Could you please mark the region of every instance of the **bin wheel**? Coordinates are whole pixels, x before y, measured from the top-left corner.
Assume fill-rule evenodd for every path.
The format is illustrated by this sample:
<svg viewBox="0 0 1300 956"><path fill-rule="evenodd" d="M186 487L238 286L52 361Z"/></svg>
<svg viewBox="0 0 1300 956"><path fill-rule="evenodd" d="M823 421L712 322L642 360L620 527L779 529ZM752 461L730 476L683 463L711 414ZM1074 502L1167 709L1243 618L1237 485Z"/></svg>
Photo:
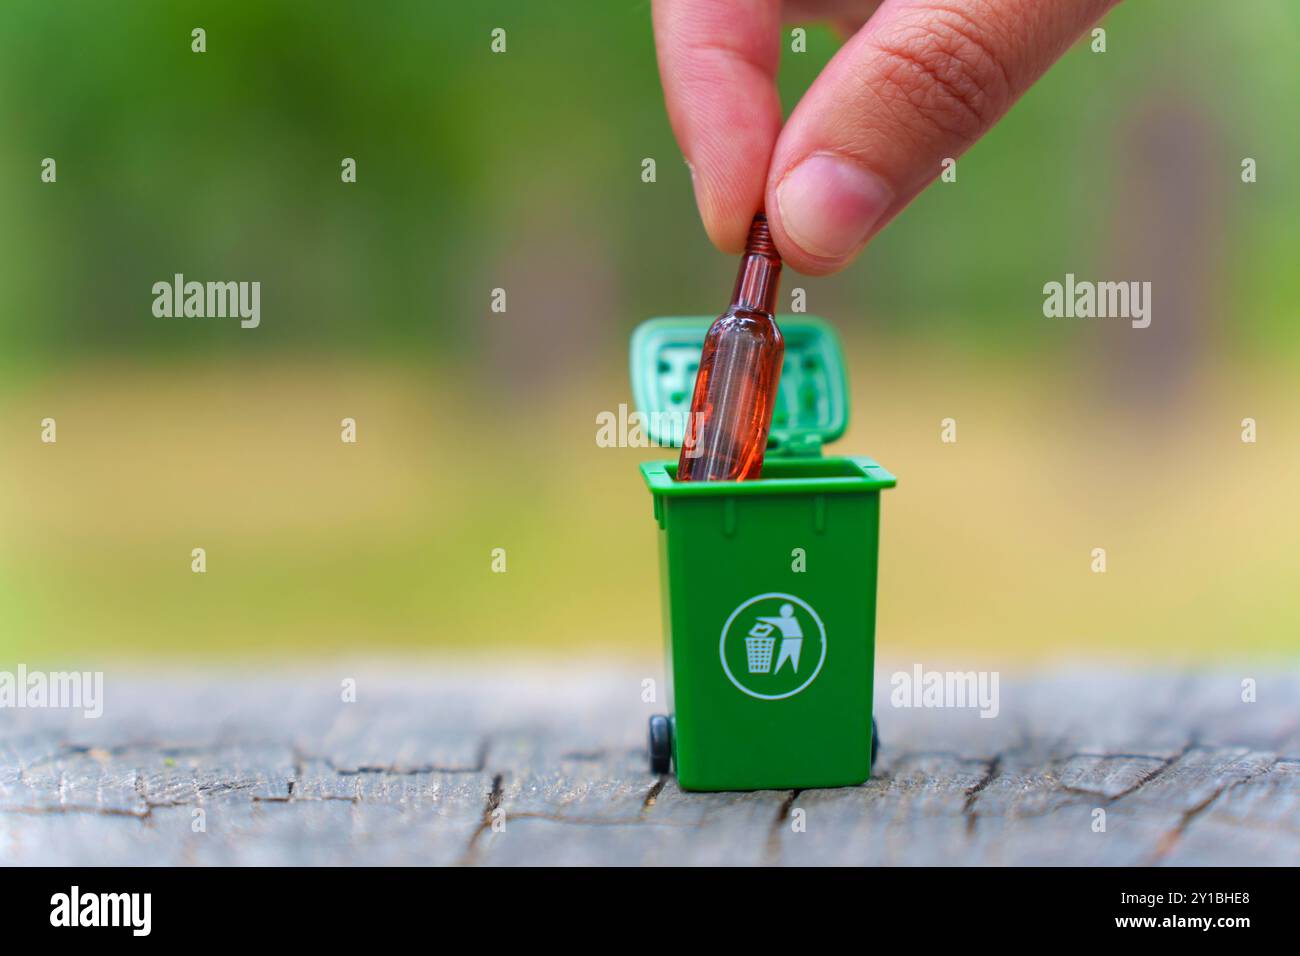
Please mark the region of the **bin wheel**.
<svg viewBox="0 0 1300 956"><path fill-rule="evenodd" d="M871 752L870 765L874 768L880 747L880 742L878 734L876 721L873 716L872 725L872 733Z"/></svg>
<svg viewBox="0 0 1300 956"><path fill-rule="evenodd" d="M665 774L670 772L672 751L671 740L671 725L667 716L661 715L652 715L649 720L648 742L650 771L655 774Z"/></svg>

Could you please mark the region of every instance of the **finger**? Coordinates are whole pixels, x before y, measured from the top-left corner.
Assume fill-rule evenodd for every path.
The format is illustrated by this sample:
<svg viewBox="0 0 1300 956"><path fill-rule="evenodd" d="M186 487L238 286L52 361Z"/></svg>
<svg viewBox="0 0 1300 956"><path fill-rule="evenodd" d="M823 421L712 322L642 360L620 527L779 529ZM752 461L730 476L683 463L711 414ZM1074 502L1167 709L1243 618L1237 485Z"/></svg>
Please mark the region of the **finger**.
<svg viewBox="0 0 1300 956"><path fill-rule="evenodd" d="M722 250L735 253L742 249L753 215L761 209L770 158L781 123L781 110L775 82L780 55L780 0L654 0L653 17L658 62L669 118L678 143L691 167L698 207L709 237Z"/></svg>
<svg viewBox="0 0 1300 956"><path fill-rule="evenodd" d="M871 20L838 51L792 113L776 145L766 190L766 206L771 230L784 260L802 273L827 274L845 266L864 244L941 172L942 159L957 156L981 137L1062 53L1117 0L886 0Z"/></svg>

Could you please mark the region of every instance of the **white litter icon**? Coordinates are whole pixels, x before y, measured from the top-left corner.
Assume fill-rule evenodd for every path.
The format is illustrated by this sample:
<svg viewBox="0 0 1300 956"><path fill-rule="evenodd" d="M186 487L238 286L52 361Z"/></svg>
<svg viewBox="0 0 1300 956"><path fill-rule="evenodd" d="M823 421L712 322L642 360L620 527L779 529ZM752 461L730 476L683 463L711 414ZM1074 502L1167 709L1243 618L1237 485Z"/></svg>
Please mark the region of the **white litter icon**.
<svg viewBox="0 0 1300 956"><path fill-rule="evenodd" d="M789 659L793 673L797 674L803 636L801 627L793 612L793 606L787 602L780 607L780 616L760 617L745 638L748 672L752 674L779 673L785 662ZM773 670L772 663L776 640L772 635L774 628L781 631L781 648Z"/></svg>
<svg viewBox="0 0 1300 956"><path fill-rule="evenodd" d="M766 674L771 672L772 660L776 639L770 636L774 628L770 623L759 622L753 626L745 639L748 672L752 674Z"/></svg>

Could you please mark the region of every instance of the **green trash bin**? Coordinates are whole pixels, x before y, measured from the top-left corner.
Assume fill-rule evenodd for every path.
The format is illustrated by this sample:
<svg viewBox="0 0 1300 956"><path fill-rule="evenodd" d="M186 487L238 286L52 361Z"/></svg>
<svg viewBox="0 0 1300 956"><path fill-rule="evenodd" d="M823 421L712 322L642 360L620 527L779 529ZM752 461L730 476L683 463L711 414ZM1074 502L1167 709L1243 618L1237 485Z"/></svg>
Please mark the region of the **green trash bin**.
<svg viewBox="0 0 1300 956"><path fill-rule="evenodd" d="M683 789L693 790L787 789L857 785L869 777L873 746L872 690L880 496L896 479L869 457L823 457L821 446L841 436L847 426L848 398L842 351L830 325L803 315L778 318L785 338L785 357L762 478L743 482L675 482L676 460L645 462L641 467L659 528L660 584L665 639L668 717L651 718L651 760L662 772L670 759ZM632 394L648 435L658 445L681 445L703 340L713 318L656 318L639 325L631 340Z"/></svg>

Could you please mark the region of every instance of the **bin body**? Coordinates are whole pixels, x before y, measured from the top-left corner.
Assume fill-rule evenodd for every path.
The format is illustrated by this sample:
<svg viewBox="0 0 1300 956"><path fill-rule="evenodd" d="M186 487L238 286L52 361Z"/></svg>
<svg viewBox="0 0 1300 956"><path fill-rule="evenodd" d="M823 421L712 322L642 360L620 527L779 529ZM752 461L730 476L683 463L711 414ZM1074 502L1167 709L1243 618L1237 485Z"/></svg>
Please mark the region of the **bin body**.
<svg viewBox="0 0 1300 956"><path fill-rule="evenodd" d="M838 339L826 322L803 315L779 318L787 347L768 451L760 479L740 482L675 482L677 460L644 462L640 470L652 495L658 530L660 584L673 764L681 787L690 790L794 789L856 785L869 778L872 753L872 695L881 490L894 486L895 478L868 457L822 457L822 445L841 436L847 424L847 386ZM633 389L639 412L650 415L649 432L661 445L681 441L704 336L711 318L647 320L633 335L631 354Z"/></svg>
<svg viewBox="0 0 1300 956"><path fill-rule="evenodd" d="M894 480L870 459L818 459L769 463L758 482L673 485L674 462L650 462L642 467L654 499L658 527L662 609L674 762L680 786L689 790L786 789L856 785L867 779L871 762L872 692L880 491ZM779 630L782 616L795 618L801 638L786 638ZM787 657L774 674L782 645L798 640L798 658Z"/></svg>

